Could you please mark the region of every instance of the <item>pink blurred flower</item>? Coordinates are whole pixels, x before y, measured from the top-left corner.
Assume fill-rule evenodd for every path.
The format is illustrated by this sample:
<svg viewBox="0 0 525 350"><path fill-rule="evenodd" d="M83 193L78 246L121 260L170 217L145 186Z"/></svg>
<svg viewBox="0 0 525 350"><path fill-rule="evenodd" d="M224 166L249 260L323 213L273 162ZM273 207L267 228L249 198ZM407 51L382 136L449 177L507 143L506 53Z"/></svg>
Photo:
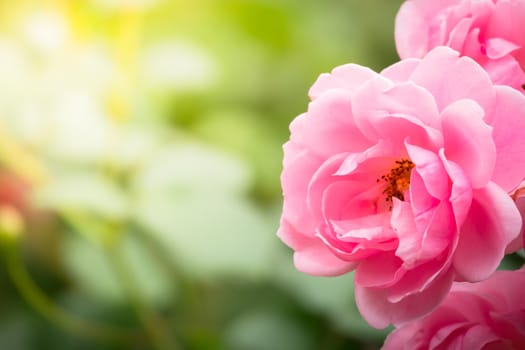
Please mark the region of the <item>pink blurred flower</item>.
<svg viewBox="0 0 525 350"><path fill-rule="evenodd" d="M30 196L31 187L30 184L14 174L4 169L0 168L0 206L11 206L21 213L28 214L32 210L29 196Z"/></svg>
<svg viewBox="0 0 525 350"><path fill-rule="evenodd" d="M423 57L428 51L437 46L444 45L459 51L461 55L469 56L481 64L491 77L494 83L511 86L525 92L522 86L525 82L525 0L407 0L401 7L396 18L395 36L397 49L401 58L416 57Z"/></svg>
<svg viewBox="0 0 525 350"><path fill-rule="evenodd" d="M455 283L442 304L433 312L424 318L405 325L395 330L388 336L382 349L389 350L456 349L479 350L525 349L525 299L523 295L525 288L525 269L514 271L498 271L488 279L478 283Z"/></svg>
<svg viewBox="0 0 525 350"><path fill-rule="evenodd" d="M508 86L494 86L484 70L472 60L446 47L438 47L423 58L403 60L378 74L367 68L351 64L335 68L331 74L322 74L310 90L311 101L307 111L292 122L290 139L284 146L284 167L281 177L284 200L279 237L295 251L294 260L298 270L315 275L340 275L355 269L356 300L361 313L370 324L379 328L418 317L434 309L448 292L453 280L479 281L488 277L496 270L508 245L520 232L522 219L509 193L518 186L525 173L525 97Z"/></svg>

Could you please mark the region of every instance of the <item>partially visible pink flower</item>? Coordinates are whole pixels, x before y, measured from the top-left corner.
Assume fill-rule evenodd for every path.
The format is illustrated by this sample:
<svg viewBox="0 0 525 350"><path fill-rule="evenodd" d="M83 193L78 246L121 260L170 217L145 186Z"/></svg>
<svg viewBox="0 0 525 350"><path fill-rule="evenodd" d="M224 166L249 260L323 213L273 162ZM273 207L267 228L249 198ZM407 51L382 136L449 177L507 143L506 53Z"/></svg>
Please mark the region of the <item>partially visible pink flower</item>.
<svg viewBox="0 0 525 350"><path fill-rule="evenodd" d="M525 96L508 86L494 86L485 71L475 62L446 47L438 47L421 59L406 59L388 68L379 74L358 65L345 65L319 77L310 90L311 101L307 112L292 121L290 140L284 146L284 167L281 177L284 199L279 237L295 251L294 260L298 270L315 275L336 275L355 270L356 299L360 312L371 325L381 329L391 323L398 324L431 312L448 293L453 280L477 281L487 278L497 269L509 243L518 237L523 220L509 193L519 185L525 173Z"/></svg>
<svg viewBox="0 0 525 350"><path fill-rule="evenodd" d="M387 338L382 349L387 350L433 350L444 349L471 350L486 350L525 349L525 269L514 271L498 271L488 279L478 283L455 283L442 304L434 312L419 320L402 326L391 333Z"/></svg>
<svg viewBox="0 0 525 350"><path fill-rule="evenodd" d="M434 47L443 45L448 46L458 51L462 55L471 57L484 67L491 77L494 83L511 86L525 93L522 86L525 82L525 0L407 0L401 7L396 18L395 36L397 49L401 58L416 57L422 57Z"/></svg>
<svg viewBox="0 0 525 350"><path fill-rule="evenodd" d="M520 184L518 188L512 195L515 201L516 205L524 220L525 220L525 181ZM515 241L511 243L507 249L507 253L514 252L521 248L525 247L525 225L522 226L522 230L520 235Z"/></svg>

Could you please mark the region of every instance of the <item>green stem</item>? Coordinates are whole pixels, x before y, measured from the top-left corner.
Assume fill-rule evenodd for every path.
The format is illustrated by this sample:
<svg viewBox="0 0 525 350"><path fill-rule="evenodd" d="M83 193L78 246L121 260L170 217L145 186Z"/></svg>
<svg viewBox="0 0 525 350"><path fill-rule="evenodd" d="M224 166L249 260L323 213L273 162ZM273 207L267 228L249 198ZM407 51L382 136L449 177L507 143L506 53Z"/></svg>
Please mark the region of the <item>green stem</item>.
<svg viewBox="0 0 525 350"><path fill-rule="evenodd" d="M175 345L175 340L171 337L167 329L164 321L147 303L137 285L134 277L130 272L129 268L126 263L122 250L118 249L118 239L105 245L107 255L110 260L121 283L140 321L143 325L144 329L152 344L158 350L175 350L180 347Z"/></svg>
<svg viewBox="0 0 525 350"><path fill-rule="evenodd" d="M103 324L95 323L68 312L59 306L36 285L29 273L24 263L21 252L21 248L17 239L14 239L4 243L4 248L7 271L15 286L25 301L44 317L58 326L79 336L105 342L131 343L136 342L140 339L135 332L129 329Z"/></svg>

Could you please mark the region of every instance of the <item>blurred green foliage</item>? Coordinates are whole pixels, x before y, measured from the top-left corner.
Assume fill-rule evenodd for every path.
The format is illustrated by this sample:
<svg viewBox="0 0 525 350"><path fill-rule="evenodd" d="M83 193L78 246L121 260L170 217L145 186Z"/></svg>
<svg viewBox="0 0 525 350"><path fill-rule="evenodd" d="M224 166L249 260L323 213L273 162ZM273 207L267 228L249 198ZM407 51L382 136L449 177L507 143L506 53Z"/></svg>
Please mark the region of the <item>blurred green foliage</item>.
<svg viewBox="0 0 525 350"><path fill-rule="evenodd" d="M0 3L0 154L3 170L0 180L0 211L13 206L23 222L23 231L14 242L3 242L4 263L0 272L0 347L4 349L236 349L240 350L379 349L386 332L372 329L360 318L353 300L352 275L325 279L304 275L294 270L291 252L276 237L282 198L279 181L283 143L289 138L289 121L307 109L307 91L318 75L350 61L379 70L396 61L393 37L393 19L401 1L227 0L20 0ZM5 233L14 227L0 214L0 229Z"/></svg>

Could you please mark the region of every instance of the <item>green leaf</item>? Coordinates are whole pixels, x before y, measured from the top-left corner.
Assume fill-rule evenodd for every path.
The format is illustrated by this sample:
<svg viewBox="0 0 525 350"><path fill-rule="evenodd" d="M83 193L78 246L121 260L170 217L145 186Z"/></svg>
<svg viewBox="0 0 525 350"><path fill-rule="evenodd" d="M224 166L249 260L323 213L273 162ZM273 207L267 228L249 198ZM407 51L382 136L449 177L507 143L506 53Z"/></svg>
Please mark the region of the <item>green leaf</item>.
<svg viewBox="0 0 525 350"><path fill-rule="evenodd" d="M70 172L54 176L51 181L39 190L35 197L36 203L43 207L54 209L58 211L65 210L78 210L91 213L97 215L110 219L120 219L125 217L128 212L128 205L125 193L109 179L99 174L93 173L81 173Z"/></svg>
<svg viewBox="0 0 525 350"><path fill-rule="evenodd" d="M223 195L201 194L194 194L183 197L150 198L146 201L141 201L136 217L170 252L176 262L188 273L197 278L207 278L228 275L250 277L262 277L270 272L277 242L274 229L265 221L265 216L246 200Z"/></svg>
<svg viewBox="0 0 525 350"><path fill-rule="evenodd" d="M188 143L168 146L145 164L143 169L136 177L134 182L136 191L140 194L164 193L169 192L173 195L178 195L189 192L210 193L224 193L243 192L249 187L250 183L249 173L245 165L234 158L226 154L201 145Z"/></svg>
<svg viewBox="0 0 525 350"><path fill-rule="evenodd" d="M310 333L296 321L282 314L268 311L253 311L253 312L245 314L235 320L233 324L227 329L226 333L227 349L242 350L246 349L255 350L306 350L314 348L314 340L312 334Z"/></svg>
<svg viewBox="0 0 525 350"><path fill-rule="evenodd" d="M176 263L185 271L195 277L208 278L217 275L226 275L260 277L268 273L272 253L277 242L274 234L275 228L269 225L265 215L243 196L251 182L250 175L244 163L224 153L196 144L172 145L149 162L135 180L135 213L133 217L168 250Z"/></svg>
<svg viewBox="0 0 525 350"><path fill-rule="evenodd" d="M66 270L80 291L99 300L110 303L124 303L127 299L128 295L121 282L123 277L119 276L107 253L102 247L92 244L78 235L70 235L64 240L62 256ZM121 241L117 249L121 250L122 259L129 269L129 273L141 294L150 303L155 305L172 303L175 293L173 281L176 276L168 276L154 260L154 253L146 250L145 246L131 234L121 235Z"/></svg>

